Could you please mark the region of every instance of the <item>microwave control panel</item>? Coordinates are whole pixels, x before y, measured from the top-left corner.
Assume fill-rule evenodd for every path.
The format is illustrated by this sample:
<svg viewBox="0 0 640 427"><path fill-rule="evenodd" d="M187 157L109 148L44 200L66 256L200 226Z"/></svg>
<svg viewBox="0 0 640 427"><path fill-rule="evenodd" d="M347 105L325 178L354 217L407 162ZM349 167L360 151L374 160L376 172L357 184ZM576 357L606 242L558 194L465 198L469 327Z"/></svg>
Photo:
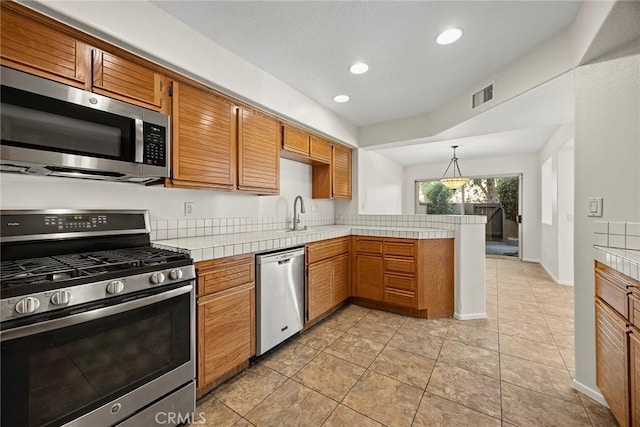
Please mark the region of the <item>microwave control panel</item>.
<svg viewBox="0 0 640 427"><path fill-rule="evenodd" d="M144 142L144 159L142 163L155 166L166 166L167 148L166 128L158 125L145 122L143 126Z"/></svg>

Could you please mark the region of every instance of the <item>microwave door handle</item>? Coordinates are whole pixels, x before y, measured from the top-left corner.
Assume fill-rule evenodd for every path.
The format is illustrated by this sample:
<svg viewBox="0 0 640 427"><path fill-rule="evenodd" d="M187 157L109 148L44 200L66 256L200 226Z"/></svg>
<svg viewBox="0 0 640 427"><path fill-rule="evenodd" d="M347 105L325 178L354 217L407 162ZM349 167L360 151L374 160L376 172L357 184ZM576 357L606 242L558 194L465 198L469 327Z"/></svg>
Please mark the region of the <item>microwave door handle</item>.
<svg viewBox="0 0 640 427"><path fill-rule="evenodd" d="M144 143L143 139L144 137L143 124L143 120L139 119L135 119L135 157L134 161L137 163L142 164L144 160Z"/></svg>

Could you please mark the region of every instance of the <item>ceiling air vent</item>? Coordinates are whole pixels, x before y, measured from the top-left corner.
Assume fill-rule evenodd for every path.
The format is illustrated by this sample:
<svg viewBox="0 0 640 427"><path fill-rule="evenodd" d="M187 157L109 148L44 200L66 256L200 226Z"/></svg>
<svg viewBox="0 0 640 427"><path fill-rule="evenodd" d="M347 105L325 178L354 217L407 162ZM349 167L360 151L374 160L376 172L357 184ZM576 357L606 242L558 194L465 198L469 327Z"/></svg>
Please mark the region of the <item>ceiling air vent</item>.
<svg viewBox="0 0 640 427"><path fill-rule="evenodd" d="M475 108L487 102L493 98L493 84L492 84L472 95L472 108Z"/></svg>

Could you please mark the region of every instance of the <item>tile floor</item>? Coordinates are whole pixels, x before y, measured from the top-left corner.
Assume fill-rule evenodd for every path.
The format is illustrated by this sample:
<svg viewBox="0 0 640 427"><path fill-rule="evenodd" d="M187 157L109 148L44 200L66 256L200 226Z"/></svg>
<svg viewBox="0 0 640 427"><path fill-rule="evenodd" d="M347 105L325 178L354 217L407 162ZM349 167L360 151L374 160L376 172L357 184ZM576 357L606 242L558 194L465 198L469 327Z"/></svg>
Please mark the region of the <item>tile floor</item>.
<svg viewBox="0 0 640 427"><path fill-rule="evenodd" d="M506 258L488 258L486 264L487 302L488 319L468 321L449 319L415 319L349 305L218 388L199 402L198 411L204 411L208 425L219 427L230 426L453 426L616 426L609 410L571 388L574 367L573 352L573 288L555 285L539 265Z"/></svg>

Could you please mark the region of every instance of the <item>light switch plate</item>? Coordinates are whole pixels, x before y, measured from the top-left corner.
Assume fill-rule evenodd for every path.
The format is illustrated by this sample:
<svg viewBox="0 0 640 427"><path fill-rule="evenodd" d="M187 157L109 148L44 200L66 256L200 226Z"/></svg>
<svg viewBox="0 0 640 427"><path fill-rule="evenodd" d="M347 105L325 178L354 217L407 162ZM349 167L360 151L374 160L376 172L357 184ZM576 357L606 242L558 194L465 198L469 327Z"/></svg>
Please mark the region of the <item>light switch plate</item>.
<svg viewBox="0 0 640 427"><path fill-rule="evenodd" d="M588 217L603 217L603 197L588 197Z"/></svg>

